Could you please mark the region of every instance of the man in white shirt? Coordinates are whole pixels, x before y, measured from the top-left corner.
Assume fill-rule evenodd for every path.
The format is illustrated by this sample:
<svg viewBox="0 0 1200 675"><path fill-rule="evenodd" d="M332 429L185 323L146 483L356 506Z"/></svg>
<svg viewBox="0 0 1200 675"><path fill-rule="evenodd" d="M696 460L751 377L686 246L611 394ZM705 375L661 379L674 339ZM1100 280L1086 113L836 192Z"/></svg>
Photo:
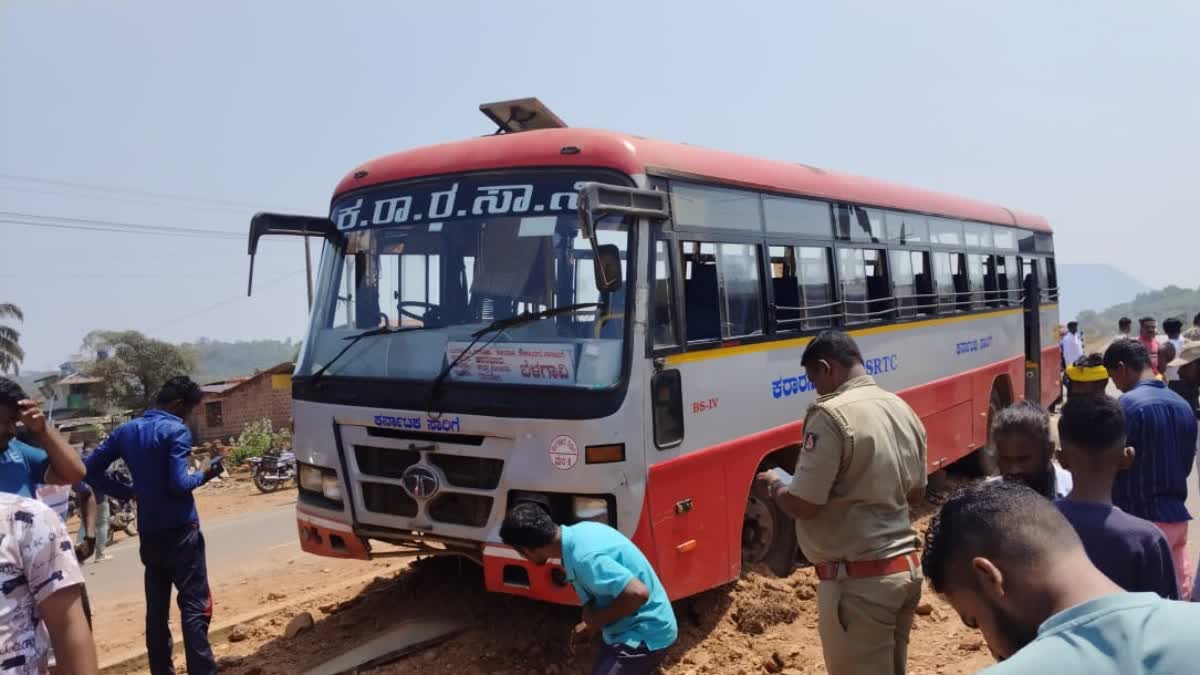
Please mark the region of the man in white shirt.
<svg viewBox="0 0 1200 675"><path fill-rule="evenodd" d="M1083 344L1078 333L1078 322L1072 321L1067 324L1067 334L1063 336L1060 342L1060 346L1064 363L1068 365L1072 364L1083 355Z"/></svg>
<svg viewBox="0 0 1200 675"><path fill-rule="evenodd" d="M1120 339L1132 339L1132 320L1128 317L1121 317L1118 322L1118 333L1113 337L1113 341Z"/></svg>
<svg viewBox="0 0 1200 675"><path fill-rule="evenodd" d="M1165 342L1171 344L1174 348L1174 352L1176 356L1182 352L1184 344L1184 339L1181 334L1183 327L1183 323L1181 319L1173 317L1163 321L1163 329L1166 336ZM1167 382L1175 381L1179 380L1178 370L1178 366L1171 366L1168 364L1164 369L1164 377Z"/></svg>
<svg viewBox="0 0 1200 675"><path fill-rule="evenodd" d="M51 646L54 651L59 672L81 675L94 675L97 671L97 658L94 644L83 610L82 595L83 579L64 523L49 507L38 501L6 493L0 495L0 580L3 592L0 596L0 645L6 645L0 669L6 674L33 675L46 672Z"/></svg>

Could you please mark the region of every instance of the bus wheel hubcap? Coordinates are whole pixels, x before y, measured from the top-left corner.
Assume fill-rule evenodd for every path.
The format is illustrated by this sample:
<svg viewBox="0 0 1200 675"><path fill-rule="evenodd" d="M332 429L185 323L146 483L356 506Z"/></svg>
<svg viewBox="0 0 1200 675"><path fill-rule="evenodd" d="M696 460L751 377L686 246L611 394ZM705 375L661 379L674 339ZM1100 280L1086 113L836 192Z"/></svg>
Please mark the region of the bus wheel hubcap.
<svg viewBox="0 0 1200 675"><path fill-rule="evenodd" d="M774 533L774 524L770 506L757 497L751 496L748 501L743 525L742 540L742 556L744 561L752 563L759 562L764 559L769 552Z"/></svg>

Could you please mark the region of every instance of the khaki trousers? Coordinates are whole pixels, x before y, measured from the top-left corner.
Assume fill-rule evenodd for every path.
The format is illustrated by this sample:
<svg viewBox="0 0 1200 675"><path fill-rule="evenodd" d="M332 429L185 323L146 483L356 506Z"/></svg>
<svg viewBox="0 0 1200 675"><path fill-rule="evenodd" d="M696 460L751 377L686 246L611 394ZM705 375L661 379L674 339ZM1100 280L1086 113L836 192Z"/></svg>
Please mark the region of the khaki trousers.
<svg viewBox="0 0 1200 675"><path fill-rule="evenodd" d="M817 588L819 616L819 630L826 667L829 675L905 675L908 645L915 612L921 596L923 578L919 568L886 576L822 581Z"/></svg>

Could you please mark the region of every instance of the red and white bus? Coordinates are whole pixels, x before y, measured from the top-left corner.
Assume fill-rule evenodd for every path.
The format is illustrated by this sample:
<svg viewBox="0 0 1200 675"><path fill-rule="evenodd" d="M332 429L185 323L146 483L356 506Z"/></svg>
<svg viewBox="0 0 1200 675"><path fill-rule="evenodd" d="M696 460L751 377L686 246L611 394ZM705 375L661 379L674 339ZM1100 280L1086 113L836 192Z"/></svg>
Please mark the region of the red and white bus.
<svg viewBox="0 0 1200 675"><path fill-rule="evenodd" d="M482 564L488 589L565 603L576 601L558 573L528 564L496 534L507 507L523 499L540 501L562 524L597 519L630 536L654 564L673 599L735 580L744 562L789 562L796 546L790 521L750 494L752 477L765 466L793 467L805 409L815 396L799 360L815 332L837 326L855 336L878 383L907 399L927 425L930 473L962 460L979 472L995 471L987 432L992 411L1022 397L1049 403L1059 394L1057 291L1051 230L1042 217L971 200L813 168L603 131L565 128L533 99L489 107L501 133L387 155L358 166L335 188L328 218L258 214L251 225L250 254L264 235L315 235L325 239L309 327L293 382L300 485L297 518L303 549L317 555L367 559L375 555L461 555ZM372 553L373 541L393 545Z"/></svg>

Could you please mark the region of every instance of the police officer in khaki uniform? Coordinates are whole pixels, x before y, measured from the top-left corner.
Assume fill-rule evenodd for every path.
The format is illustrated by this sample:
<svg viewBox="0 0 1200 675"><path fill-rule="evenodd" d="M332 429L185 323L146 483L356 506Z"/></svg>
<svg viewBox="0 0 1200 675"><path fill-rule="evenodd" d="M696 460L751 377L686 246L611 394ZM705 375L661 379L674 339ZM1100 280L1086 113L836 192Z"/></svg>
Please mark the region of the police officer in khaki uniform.
<svg viewBox="0 0 1200 675"><path fill-rule="evenodd" d="M866 372L860 350L848 334L827 330L816 337L803 353L802 363L819 396L808 412L794 478L779 470L759 474L757 489L766 491L783 511L795 519L800 549L815 566L820 582L818 589L819 627L827 670L831 675L880 675L905 673L909 636L922 585L916 535L908 509L923 500L926 483L926 434L920 419L904 401L879 387Z"/></svg>

